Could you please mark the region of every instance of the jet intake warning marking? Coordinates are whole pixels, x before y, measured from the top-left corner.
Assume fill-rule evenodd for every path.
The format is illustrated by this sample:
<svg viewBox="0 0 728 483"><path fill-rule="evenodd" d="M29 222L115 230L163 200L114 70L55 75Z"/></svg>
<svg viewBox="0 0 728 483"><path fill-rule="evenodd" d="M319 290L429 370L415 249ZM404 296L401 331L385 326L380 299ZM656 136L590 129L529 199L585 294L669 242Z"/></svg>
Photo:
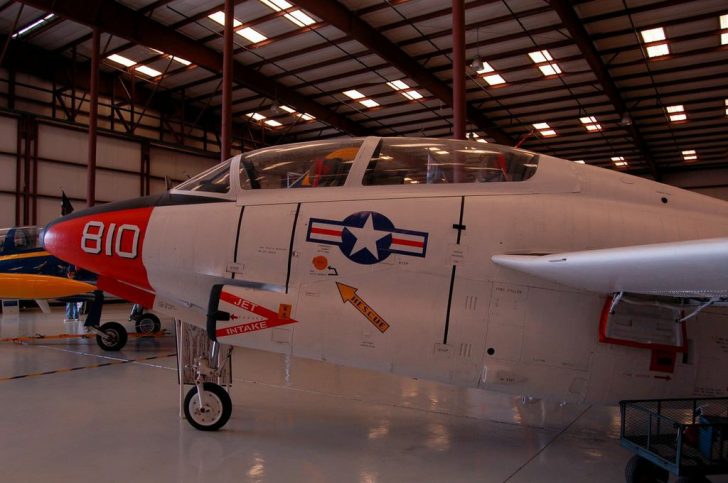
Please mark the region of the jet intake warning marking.
<svg viewBox="0 0 728 483"><path fill-rule="evenodd" d="M361 211L348 216L342 221L310 218L306 241L316 243L336 245L347 258L359 264L374 264L383 261L392 253L425 258L427 246L428 233L396 228L392 222L385 216L379 213L371 211Z"/></svg>
<svg viewBox="0 0 728 483"><path fill-rule="evenodd" d="M262 320L258 320L230 327L220 328L216 330L216 337L232 336L261 330L289 324L296 323L296 320L289 318L291 310L291 306L286 304L280 304L278 312L266 308L227 292L223 291L220 296L220 300L228 303L243 310L265 318ZM232 321L240 317L233 312L230 317Z"/></svg>
<svg viewBox="0 0 728 483"><path fill-rule="evenodd" d="M382 318L359 296L356 293L358 289L338 282L336 282L337 287L344 303L349 302L377 328L382 334L391 326Z"/></svg>

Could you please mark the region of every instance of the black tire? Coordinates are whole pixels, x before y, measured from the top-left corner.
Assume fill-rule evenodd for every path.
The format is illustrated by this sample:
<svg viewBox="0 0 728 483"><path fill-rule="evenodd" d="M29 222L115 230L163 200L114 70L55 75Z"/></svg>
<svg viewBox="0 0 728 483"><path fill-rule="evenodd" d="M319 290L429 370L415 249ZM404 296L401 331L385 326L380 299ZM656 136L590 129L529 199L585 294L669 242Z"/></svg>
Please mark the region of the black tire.
<svg viewBox="0 0 728 483"><path fill-rule="evenodd" d="M184 403L184 413L187 420L194 428L203 431L215 431L221 428L226 424L230 417L232 412L232 403L229 395L225 389L218 385L206 381L203 385L204 392L203 399L204 411L200 411L196 385L187 393Z"/></svg>
<svg viewBox="0 0 728 483"><path fill-rule="evenodd" d="M99 329L107 335L104 337L97 335L96 340L100 348L106 351L119 351L127 344L128 336L126 329L120 324L116 322L108 322L101 325Z"/></svg>
<svg viewBox="0 0 728 483"><path fill-rule="evenodd" d="M135 325L135 329L137 333L144 334L151 334L158 333L161 329L161 323L159 319L156 315L149 313L144 313L136 319Z"/></svg>
<svg viewBox="0 0 728 483"><path fill-rule="evenodd" d="M628 462L625 468L625 479L626 483L667 483L669 478L669 472L666 470L639 456L635 455Z"/></svg>

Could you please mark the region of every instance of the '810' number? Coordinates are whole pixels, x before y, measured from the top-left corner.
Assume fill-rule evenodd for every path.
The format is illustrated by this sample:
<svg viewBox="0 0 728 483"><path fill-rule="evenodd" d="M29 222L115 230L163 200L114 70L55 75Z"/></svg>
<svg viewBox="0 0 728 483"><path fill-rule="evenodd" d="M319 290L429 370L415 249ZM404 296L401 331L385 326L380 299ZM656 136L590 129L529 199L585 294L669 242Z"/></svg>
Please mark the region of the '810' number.
<svg viewBox="0 0 728 483"><path fill-rule="evenodd" d="M81 243L81 247L84 252L95 255L101 253L103 249L105 255L112 256L115 254L123 258L133 259L137 257L140 232L139 226L128 224L123 224L117 227L116 223L110 223L107 231L105 228L105 223L98 221L88 221L84 227Z"/></svg>

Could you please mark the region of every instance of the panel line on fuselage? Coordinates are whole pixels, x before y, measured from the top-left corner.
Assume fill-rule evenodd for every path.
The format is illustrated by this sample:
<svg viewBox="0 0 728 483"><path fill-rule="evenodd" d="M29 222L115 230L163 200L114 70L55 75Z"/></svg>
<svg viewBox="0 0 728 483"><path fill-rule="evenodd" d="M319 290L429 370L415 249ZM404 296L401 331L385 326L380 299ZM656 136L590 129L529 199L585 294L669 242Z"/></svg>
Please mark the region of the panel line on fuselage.
<svg viewBox="0 0 728 483"><path fill-rule="evenodd" d="M238 258L238 251L240 236L240 232L242 224L243 217L245 209L245 206L242 206L240 211L236 234L236 238L233 256L233 262L237 264ZM236 273L233 271L231 279L235 279Z"/></svg>
<svg viewBox="0 0 728 483"><path fill-rule="evenodd" d="M450 321L450 316L453 293L457 266L453 264L452 269L449 290L445 324L443 340L443 345L447 344ZM465 197L461 195L461 200L459 218L458 224L452 227L457 230L457 237L456 244L460 246L461 234L465 227L463 224L464 212L464 205Z"/></svg>
<svg viewBox="0 0 728 483"><path fill-rule="evenodd" d="M290 241L288 257L287 266L287 271L285 289L285 293L288 295L291 270L292 256L293 252L293 248L297 223L300 211L301 204L300 201L297 205L295 216L293 221Z"/></svg>

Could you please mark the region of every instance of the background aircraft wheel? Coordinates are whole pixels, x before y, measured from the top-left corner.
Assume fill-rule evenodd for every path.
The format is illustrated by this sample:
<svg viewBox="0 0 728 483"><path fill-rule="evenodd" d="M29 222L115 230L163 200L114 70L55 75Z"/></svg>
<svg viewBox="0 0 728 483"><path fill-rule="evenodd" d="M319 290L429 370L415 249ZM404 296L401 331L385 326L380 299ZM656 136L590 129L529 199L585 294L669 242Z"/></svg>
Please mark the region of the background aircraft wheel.
<svg viewBox="0 0 728 483"><path fill-rule="evenodd" d="M116 322L106 322L98 328L107 335L104 336L98 335L96 337L97 344L104 350L109 351L117 351L122 349L126 344L128 337L126 329L120 324Z"/></svg>
<svg viewBox="0 0 728 483"><path fill-rule="evenodd" d="M208 382L203 383L202 407L200 407L200 401L197 395L197 386L193 387L186 395L184 403L184 412L188 422L194 427L199 430L206 431L215 431L224 426L231 416L232 408L232 403L229 394L221 386Z"/></svg>
<svg viewBox="0 0 728 483"><path fill-rule="evenodd" d="M151 334L159 332L161 329L161 323L159 319L156 315L149 313L144 313L136 320L135 325L135 329L137 333L146 334Z"/></svg>
<svg viewBox="0 0 728 483"><path fill-rule="evenodd" d="M667 483L669 476L669 471L659 467L646 459L639 456L635 455L628 462L625 468L625 479L626 483Z"/></svg>

